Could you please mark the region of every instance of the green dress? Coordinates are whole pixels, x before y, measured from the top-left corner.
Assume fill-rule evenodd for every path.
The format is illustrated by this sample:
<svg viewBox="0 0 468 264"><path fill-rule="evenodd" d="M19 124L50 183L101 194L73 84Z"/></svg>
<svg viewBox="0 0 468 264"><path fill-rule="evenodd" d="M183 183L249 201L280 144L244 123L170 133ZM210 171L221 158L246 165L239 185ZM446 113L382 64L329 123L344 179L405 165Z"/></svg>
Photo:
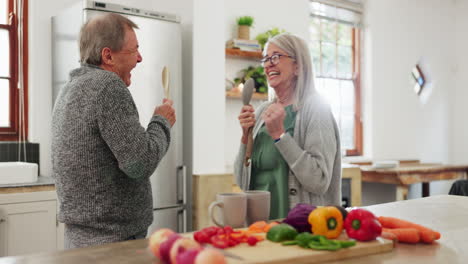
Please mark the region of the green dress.
<svg viewBox="0 0 468 264"><path fill-rule="evenodd" d="M274 219L285 218L289 210L288 185L288 181L289 167L276 147L274 141L268 133L264 124L258 132L254 141L253 151L251 160L252 164L252 170L250 184L250 190L268 190L271 194L270 219ZM286 116L284 122L285 133L289 133L292 137L294 130L296 112L292 111L294 106L290 105L285 108Z"/></svg>

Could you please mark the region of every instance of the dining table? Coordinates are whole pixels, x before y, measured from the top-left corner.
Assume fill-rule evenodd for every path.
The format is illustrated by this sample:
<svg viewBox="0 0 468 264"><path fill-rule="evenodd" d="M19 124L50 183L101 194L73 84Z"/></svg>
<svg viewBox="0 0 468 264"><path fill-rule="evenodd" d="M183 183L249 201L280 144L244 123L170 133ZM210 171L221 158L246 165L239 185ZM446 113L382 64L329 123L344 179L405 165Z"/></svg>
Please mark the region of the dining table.
<svg viewBox="0 0 468 264"><path fill-rule="evenodd" d="M381 168L374 166L360 166L361 172L361 178L362 182L366 182L388 184L396 185L396 195L395 200L405 200L407 197L410 185L420 183L422 187L422 197L428 197L430 194L430 182L445 180L465 179L467 178L468 168L468 164L460 164L454 165L450 164L430 163L401 163L397 166L389 168Z"/></svg>
<svg viewBox="0 0 468 264"><path fill-rule="evenodd" d="M468 255L468 197L451 195L438 195L428 197L378 204L364 207L377 216L389 216L396 217L420 224L435 230L441 233L441 238L431 244L413 244L395 243L392 250L375 254L349 258L328 263L373 264L377 263L386 264L399 264L403 263L420 264L443 263L467 263ZM148 252L148 239L140 239L97 246L20 256L13 256L0 258L0 264L54 264L65 263L69 264L94 263L102 264L119 263L129 264L144 263L159 263L159 261ZM228 258L226 263L256 263L254 262L242 262Z"/></svg>

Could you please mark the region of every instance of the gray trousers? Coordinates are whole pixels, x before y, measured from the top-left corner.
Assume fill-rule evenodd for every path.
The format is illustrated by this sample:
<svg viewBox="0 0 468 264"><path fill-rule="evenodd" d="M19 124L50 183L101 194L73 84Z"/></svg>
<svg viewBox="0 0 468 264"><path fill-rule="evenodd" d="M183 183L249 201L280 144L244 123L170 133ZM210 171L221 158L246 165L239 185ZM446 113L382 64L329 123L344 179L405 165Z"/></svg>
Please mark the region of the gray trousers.
<svg viewBox="0 0 468 264"><path fill-rule="evenodd" d="M70 249L79 248L79 247L72 243L68 236L67 237L67 233L65 230L64 240L64 249ZM129 237L123 240L123 241L132 240L142 239L146 238L147 232L148 231L144 231L144 232L139 233ZM67 228L67 225L65 225L65 229Z"/></svg>

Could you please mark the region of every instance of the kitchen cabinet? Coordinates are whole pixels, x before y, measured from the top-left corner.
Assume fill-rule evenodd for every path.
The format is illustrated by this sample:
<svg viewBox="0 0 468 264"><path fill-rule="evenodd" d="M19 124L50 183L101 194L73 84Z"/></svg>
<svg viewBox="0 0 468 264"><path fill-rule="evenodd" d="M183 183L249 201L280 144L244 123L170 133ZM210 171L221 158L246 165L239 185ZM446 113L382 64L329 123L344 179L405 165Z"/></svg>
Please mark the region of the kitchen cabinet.
<svg viewBox="0 0 468 264"><path fill-rule="evenodd" d="M0 194L0 256L11 256L53 251L57 250L57 225L56 218L57 206L56 191L47 191L45 192L36 192L18 193Z"/></svg>

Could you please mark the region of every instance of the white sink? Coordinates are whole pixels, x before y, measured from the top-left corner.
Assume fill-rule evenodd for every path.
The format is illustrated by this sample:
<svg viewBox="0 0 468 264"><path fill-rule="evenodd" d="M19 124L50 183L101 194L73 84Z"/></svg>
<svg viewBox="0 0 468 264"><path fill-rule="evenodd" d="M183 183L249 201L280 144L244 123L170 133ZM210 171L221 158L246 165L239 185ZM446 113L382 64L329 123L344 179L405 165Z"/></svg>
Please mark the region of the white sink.
<svg viewBox="0 0 468 264"><path fill-rule="evenodd" d="M38 177L38 166L36 163L16 162L0 162L0 184L12 184L23 183L36 182Z"/></svg>

